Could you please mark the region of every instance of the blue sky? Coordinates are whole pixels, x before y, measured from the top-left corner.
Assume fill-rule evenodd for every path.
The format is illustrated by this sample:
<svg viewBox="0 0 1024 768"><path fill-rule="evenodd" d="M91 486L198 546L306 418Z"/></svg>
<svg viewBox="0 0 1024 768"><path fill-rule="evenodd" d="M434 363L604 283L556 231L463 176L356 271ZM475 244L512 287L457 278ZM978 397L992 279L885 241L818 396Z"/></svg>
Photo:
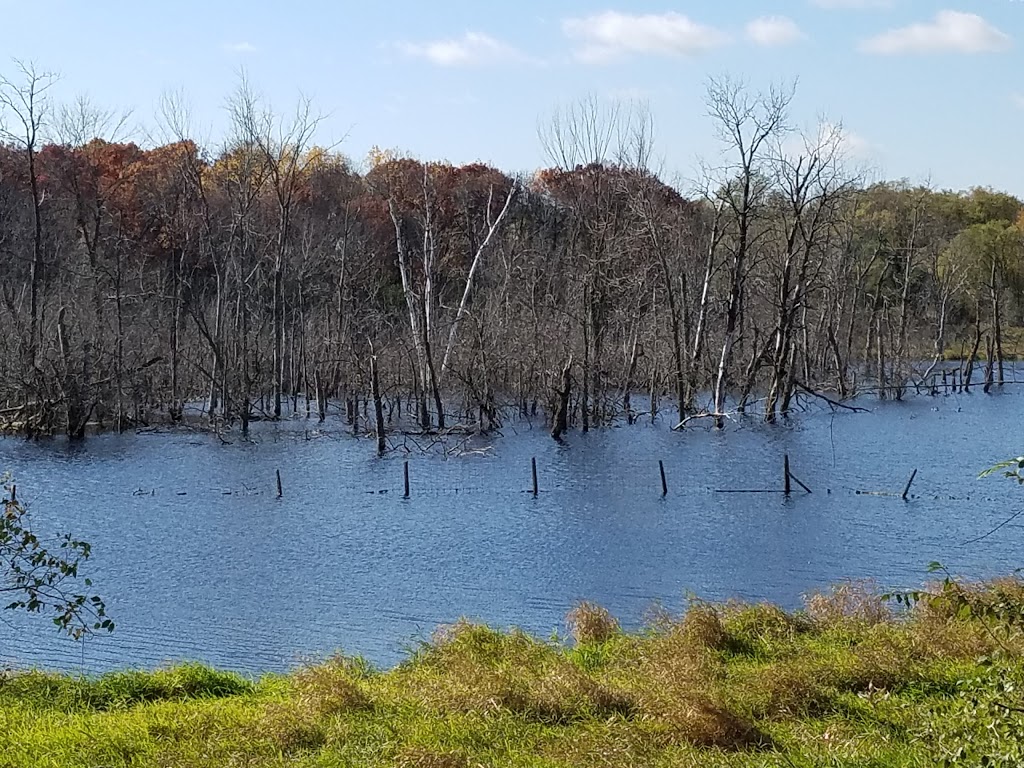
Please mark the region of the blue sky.
<svg viewBox="0 0 1024 768"><path fill-rule="evenodd" d="M373 145L403 150L421 158L489 162L507 170L532 170L546 163L536 128L559 106L588 95L644 99L652 112L664 175L685 186L696 177L699 158L713 160L718 149L702 100L707 77L727 74L748 80L753 88L799 77L793 120L809 129L820 116L845 125L851 152L886 178L908 178L950 188L989 185L1024 196L1024 1L1007 0L739 0L735 2L614 2L521 0L515 3L321 0L142 3L39 0L29 3L0 0L0 71L11 74L10 57L29 59L62 75L55 96L65 100L86 92L98 105L134 109L133 121L150 126L162 91L183 90L207 141L216 146L227 128L224 103L244 67L255 86L283 111L305 92L327 116L318 138L325 143L343 139L340 150L360 160Z"/></svg>

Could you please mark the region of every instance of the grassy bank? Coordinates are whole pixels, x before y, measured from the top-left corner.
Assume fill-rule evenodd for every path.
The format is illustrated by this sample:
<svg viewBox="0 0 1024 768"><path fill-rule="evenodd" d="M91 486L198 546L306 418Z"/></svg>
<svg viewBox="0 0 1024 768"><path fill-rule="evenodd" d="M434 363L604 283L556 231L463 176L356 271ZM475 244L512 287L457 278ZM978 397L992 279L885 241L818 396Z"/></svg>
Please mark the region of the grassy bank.
<svg viewBox="0 0 1024 768"><path fill-rule="evenodd" d="M114 674L87 680L37 673L8 674L0 685L0 766L402 766L428 768L494 766L928 766L942 763L980 765L986 756L1005 766L1023 762L1024 696L1023 642L1015 628L1024 602L1024 585L1012 579L964 590L967 600L931 600L898 617L879 596L856 584L808 598L806 610L790 614L770 605L693 605L683 616L655 615L644 632L624 634L600 608L582 605L567 617L573 641L561 644L465 623L446 628L398 668L377 672L357 660L338 658L282 676L269 676L255 682L198 666Z"/></svg>

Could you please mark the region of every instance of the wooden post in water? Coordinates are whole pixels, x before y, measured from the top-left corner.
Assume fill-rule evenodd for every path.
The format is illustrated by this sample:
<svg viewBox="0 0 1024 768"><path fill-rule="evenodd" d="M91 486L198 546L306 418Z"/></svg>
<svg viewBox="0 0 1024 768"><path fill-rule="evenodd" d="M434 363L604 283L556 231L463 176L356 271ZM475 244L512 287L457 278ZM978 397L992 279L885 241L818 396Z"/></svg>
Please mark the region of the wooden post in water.
<svg viewBox="0 0 1024 768"><path fill-rule="evenodd" d="M283 494L282 482L281 477L280 469L276 469L277 498L282 498Z"/></svg>
<svg viewBox="0 0 1024 768"><path fill-rule="evenodd" d="M531 460L532 482L532 496L537 497L539 492L538 477L536 457L532 457Z"/></svg>
<svg viewBox="0 0 1024 768"><path fill-rule="evenodd" d="M917 469L914 469L906 484L901 497L905 502L907 500L910 489L916 477Z"/></svg>
<svg viewBox="0 0 1024 768"><path fill-rule="evenodd" d="M787 497L791 494L791 484L790 463L788 454L784 454L784 492Z"/></svg>
<svg viewBox="0 0 1024 768"><path fill-rule="evenodd" d="M409 464L409 462L405 460L404 467L404 498L409 498L410 496Z"/></svg>
<svg viewBox="0 0 1024 768"><path fill-rule="evenodd" d="M11 502L16 504L17 500L17 486L12 484L11 491Z"/></svg>
<svg viewBox="0 0 1024 768"><path fill-rule="evenodd" d="M662 495L663 497L667 496L668 490L665 470L663 461L659 459L659 467L662 490Z"/></svg>

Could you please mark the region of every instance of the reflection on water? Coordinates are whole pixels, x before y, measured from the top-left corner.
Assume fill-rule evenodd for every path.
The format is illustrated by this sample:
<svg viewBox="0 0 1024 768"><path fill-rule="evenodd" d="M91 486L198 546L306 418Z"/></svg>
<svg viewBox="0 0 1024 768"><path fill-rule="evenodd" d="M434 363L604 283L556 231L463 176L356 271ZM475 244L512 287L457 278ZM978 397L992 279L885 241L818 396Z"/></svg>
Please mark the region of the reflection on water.
<svg viewBox="0 0 1024 768"><path fill-rule="evenodd" d="M463 457L396 453L382 460L373 456L373 443L336 433L306 432L316 421L263 426L254 443L222 444L217 438L185 434L103 435L75 447L62 442L0 441L0 467L13 473L40 526L70 530L95 545L89 570L118 627L114 635L89 640L84 648L58 638L47 621L6 614L0 628L0 662L93 671L192 658L244 671L279 670L338 649L389 665L436 626L464 615L499 625L516 625L544 635L562 629L565 610L579 598L597 601L634 626L655 600L678 609L689 591L711 600L737 596L798 606L801 593L843 578L873 577L887 585L919 585L928 562L940 559L958 573L975 576L1003 573L1020 565L1021 527L1011 525L978 544L963 545L1003 521L1024 502L1022 490L998 479L976 480L979 469L1020 451L1024 396L1011 388L1000 396L964 395L871 405L872 414L808 412L786 427L740 423L719 434L701 429L680 433L641 424L582 435L573 432L563 446L527 424L511 425L502 436L473 442ZM716 490L780 488L783 453L814 494L721 494ZM919 469L912 501L856 494L861 490L900 490L914 467ZM537 456L542 493L536 499L530 494L530 457ZM401 499L402 460L411 460L412 497ZM657 460L664 460L671 493L662 499ZM276 469L283 475L284 498L276 499Z"/></svg>

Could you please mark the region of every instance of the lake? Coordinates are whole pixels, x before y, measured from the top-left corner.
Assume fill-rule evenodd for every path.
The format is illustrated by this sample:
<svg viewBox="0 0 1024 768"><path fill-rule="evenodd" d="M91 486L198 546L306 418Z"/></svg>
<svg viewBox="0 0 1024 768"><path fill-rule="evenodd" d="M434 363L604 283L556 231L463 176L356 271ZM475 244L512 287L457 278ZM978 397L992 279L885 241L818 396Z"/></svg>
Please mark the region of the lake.
<svg viewBox="0 0 1024 768"><path fill-rule="evenodd" d="M782 426L741 420L716 433L698 424L682 432L642 423L550 440L541 424L511 423L499 435L447 443L452 452L399 450L377 459L373 440L351 438L337 421L318 432L315 419L259 425L249 443L190 433L101 435L83 442L0 440L0 469L11 472L38 528L68 530L94 544L87 570L117 624L116 633L79 644L60 638L46 619L0 612L0 663L93 672L191 659L249 673L284 670L339 649L389 666L438 626L465 616L500 626L519 626L544 636L564 629L564 614L581 598L605 605L628 626L637 626L654 603L681 610L691 592L705 599L771 600L796 608L803 593L846 578L872 578L887 586L916 586L928 580L927 563L939 559L957 573L973 577L1002 574L1023 565L1021 525L1012 524L970 545L1024 505L1024 489L1002 478L976 479L980 469L1024 450L1022 388L1007 386L1005 393L915 397L905 402L860 401L872 413L831 412L815 405ZM789 453L794 472L814 493L736 494L720 490L781 489L783 455ZM919 470L908 502L857 491L900 491L914 468ZM541 492L535 499L530 492L530 457L537 457ZM410 461L411 498L402 499L403 461ZM662 498L657 461L664 460L670 493ZM281 470L284 496L277 499L275 470Z"/></svg>

